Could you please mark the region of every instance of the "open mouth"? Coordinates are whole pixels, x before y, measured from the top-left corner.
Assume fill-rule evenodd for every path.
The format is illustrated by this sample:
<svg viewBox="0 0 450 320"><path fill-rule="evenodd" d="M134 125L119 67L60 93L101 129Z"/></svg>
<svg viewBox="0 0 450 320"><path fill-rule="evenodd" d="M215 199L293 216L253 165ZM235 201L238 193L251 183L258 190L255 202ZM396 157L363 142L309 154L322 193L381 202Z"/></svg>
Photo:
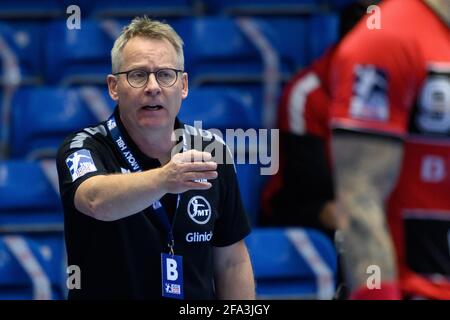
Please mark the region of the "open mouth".
<svg viewBox="0 0 450 320"><path fill-rule="evenodd" d="M163 108L161 105L149 105L141 107L145 110L154 111L159 110Z"/></svg>

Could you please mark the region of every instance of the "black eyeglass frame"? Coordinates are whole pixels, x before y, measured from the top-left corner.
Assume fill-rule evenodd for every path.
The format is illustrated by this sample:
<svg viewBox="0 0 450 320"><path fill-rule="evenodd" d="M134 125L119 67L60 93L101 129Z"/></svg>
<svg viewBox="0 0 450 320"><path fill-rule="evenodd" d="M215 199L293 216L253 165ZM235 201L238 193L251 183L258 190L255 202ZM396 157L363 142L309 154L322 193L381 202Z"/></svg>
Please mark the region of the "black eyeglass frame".
<svg viewBox="0 0 450 320"><path fill-rule="evenodd" d="M171 87L177 82L178 78L178 73L183 72L185 71L183 70L172 68L162 68L155 71L149 71L142 69L133 69L126 71L114 73L112 74L116 76L122 74L126 74L127 81L131 87L136 88L141 88L147 85L149 78L151 74L155 74L155 78L158 84L162 87ZM129 74L134 71L141 71L147 74L146 82L142 84L144 85L138 86L133 86L130 81L129 78ZM175 79L171 85L167 85L161 84L159 80L158 79L158 73L165 70L171 70L175 72Z"/></svg>

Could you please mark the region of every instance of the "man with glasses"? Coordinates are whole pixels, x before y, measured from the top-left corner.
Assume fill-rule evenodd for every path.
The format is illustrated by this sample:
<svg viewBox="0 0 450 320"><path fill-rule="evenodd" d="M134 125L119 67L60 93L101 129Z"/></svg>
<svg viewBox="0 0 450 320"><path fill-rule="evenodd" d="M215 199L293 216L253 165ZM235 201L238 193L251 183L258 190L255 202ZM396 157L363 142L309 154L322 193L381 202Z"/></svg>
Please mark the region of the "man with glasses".
<svg viewBox="0 0 450 320"><path fill-rule="evenodd" d="M68 137L59 150L57 159L61 195L65 217L65 236L69 265L79 266L80 282L69 289L69 299L93 299L97 298L144 299L174 298L181 299L254 299L254 283L252 269L244 239L251 231L242 205L231 155L226 152L226 145L220 144L227 158L220 162L212 161L213 154L201 151L207 146L217 141L214 137L193 127L181 124L177 117L182 101L188 94L188 74L184 72L183 41L169 25L143 17L134 19L122 32L111 51L113 73L107 76L109 92L117 107L109 119L95 127L86 128ZM192 140L203 136L211 137L201 141L201 150L190 149ZM182 144L182 152L173 151Z"/></svg>

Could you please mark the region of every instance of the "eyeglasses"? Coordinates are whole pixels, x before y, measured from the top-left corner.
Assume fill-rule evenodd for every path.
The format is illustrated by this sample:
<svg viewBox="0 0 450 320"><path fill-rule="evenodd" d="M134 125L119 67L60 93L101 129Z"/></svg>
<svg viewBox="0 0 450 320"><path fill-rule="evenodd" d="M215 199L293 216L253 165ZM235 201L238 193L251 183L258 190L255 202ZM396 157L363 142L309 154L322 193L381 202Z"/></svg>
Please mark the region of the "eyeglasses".
<svg viewBox="0 0 450 320"><path fill-rule="evenodd" d="M145 86L148 82L150 74L154 73L156 80L160 86L165 87L169 87L173 86L176 82L178 77L178 73L184 71L176 69L169 68L164 68L152 72L140 69L135 69L127 71L115 73L113 75L127 74L127 80L131 87L137 88L141 88Z"/></svg>

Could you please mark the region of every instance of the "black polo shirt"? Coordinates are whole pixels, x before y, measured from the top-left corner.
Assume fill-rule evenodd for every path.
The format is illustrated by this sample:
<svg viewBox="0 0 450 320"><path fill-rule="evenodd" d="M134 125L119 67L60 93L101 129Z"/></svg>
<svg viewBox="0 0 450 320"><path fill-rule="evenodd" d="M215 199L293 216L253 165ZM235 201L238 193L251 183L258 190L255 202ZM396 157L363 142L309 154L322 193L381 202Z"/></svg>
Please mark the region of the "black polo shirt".
<svg viewBox="0 0 450 320"><path fill-rule="evenodd" d="M125 218L110 222L97 220L78 211L74 205L74 195L79 185L91 176L118 173L127 174L129 167L111 137L105 121L94 127L86 128L66 138L58 151L57 162L61 197L65 215L65 238L69 265L77 265L81 271L81 289L69 289L69 299L117 298L122 299L161 299L161 252L168 252L167 236L161 223L152 210L148 209ZM218 178L210 181L213 186L207 190L193 190L182 193L177 211L174 216L177 195L166 194L161 201L174 221L173 228L175 243L175 254L183 256L183 266L185 299L215 299L213 276L213 246L228 246L242 239L250 233L249 223L243 207L233 164L229 161L218 165ZM131 139L121 121L116 107L115 117L123 138L143 170L160 167L159 161L148 157L142 153ZM174 128L184 128L187 142L198 136L203 136L201 147L204 150L218 141L207 132L180 123L177 118ZM195 207L207 208L209 204L210 214L194 216ZM224 156L231 157L226 147L222 144Z"/></svg>

